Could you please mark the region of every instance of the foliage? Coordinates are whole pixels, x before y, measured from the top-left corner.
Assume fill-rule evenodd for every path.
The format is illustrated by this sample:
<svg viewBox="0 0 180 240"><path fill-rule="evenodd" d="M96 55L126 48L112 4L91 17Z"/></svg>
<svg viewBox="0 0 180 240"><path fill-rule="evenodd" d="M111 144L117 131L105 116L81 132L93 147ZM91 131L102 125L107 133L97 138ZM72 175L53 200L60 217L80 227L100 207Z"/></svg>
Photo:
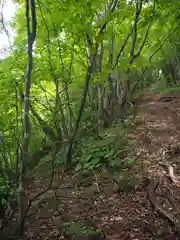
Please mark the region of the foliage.
<svg viewBox="0 0 180 240"><path fill-rule="evenodd" d="M106 168L114 173L114 180L117 192L133 192L139 184L138 179L133 174L129 174L129 169L136 165L136 160L128 158L129 145L126 136L127 123L131 122L136 117L136 100L146 91L151 90L165 92L174 90L179 91L180 67L180 0L166 0L129 0L96 0L78 1L70 0L66 1L38 0L34 1L12 0L19 6L14 17L10 23L15 35L11 42L10 50L7 56L0 60L0 161L0 193L2 210L4 210L4 200L13 197L12 188L18 185L19 223L22 236L24 221L30 206L24 208L25 178L32 177L34 173L41 177L40 167L45 169L44 173L53 176L54 168L65 166L67 170L74 164L73 174L84 173L101 168ZM89 228L84 225L73 223L66 229L75 237L74 233L88 234ZM8 27L2 16L0 24L0 31L5 30L6 36Z"/></svg>
<svg viewBox="0 0 180 240"><path fill-rule="evenodd" d="M2 178L0 178L0 208L5 206L6 208L7 206L7 204L13 199L15 195L14 193L14 189L13 187L15 186L11 186L8 181Z"/></svg>
<svg viewBox="0 0 180 240"><path fill-rule="evenodd" d="M76 163L76 171L98 168L102 166L111 167L119 167L123 162L127 145L126 140L122 133L112 135L112 127L117 121L120 127L115 129L118 133L133 110L132 104L145 90L163 83L163 88L177 86L180 75L180 35L179 12L180 4L179 0L167 1L145 1L141 0L135 1L124 1L109 0L97 1L62 1L36 0L37 24L37 36L33 51L33 67L31 76L32 80L29 111L30 120L29 129L29 162L39 153L38 158L43 158L54 151L58 154L56 160L66 162L69 156L71 161ZM24 104L25 72L28 60L27 51L27 35L25 9L24 0L13 0L20 5L14 17L10 23L16 34L12 42L11 51L0 63L0 103L0 125L2 146L1 151L3 156L2 169L11 168L16 172L23 145L23 124ZM110 134L105 133L109 130Z"/></svg>
<svg viewBox="0 0 180 240"><path fill-rule="evenodd" d="M71 238L75 240L81 238L85 238L86 236L91 235L100 236L101 234L101 229L99 229L95 230L89 227L83 223L79 222L73 222L65 224L64 223L65 227L65 228L69 235L73 237Z"/></svg>
<svg viewBox="0 0 180 240"><path fill-rule="evenodd" d="M87 171L100 168L100 167L104 166L108 168L109 167L113 167L113 168L122 166L123 159L125 158L128 149L127 147L128 145L127 138L123 135L119 133L118 135L116 132L121 130L116 128L114 129L112 128L107 132L103 134L97 139L98 138L83 139L81 143L79 145L76 151L76 159L77 165L75 169L77 172L80 171Z"/></svg>
<svg viewBox="0 0 180 240"><path fill-rule="evenodd" d="M9 182L2 178L0 178L0 193L1 197L3 195L11 195L12 193L11 192L12 190L9 185Z"/></svg>
<svg viewBox="0 0 180 240"><path fill-rule="evenodd" d="M180 85L178 84L172 84L171 86L167 86L166 82L163 78L162 80L159 80L161 81L157 83L152 86L152 90L157 93L168 94L166 93L175 92L180 92Z"/></svg>
<svg viewBox="0 0 180 240"><path fill-rule="evenodd" d="M126 166L126 169L125 167L123 171L122 169L120 173L115 173L113 177L114 185L114 192L120 193L122 192L126 193L130 193L136 191L136 189L140 186L141 182L139 178L135 175L135 174L131 169L131 174L129 174L130 172L127 167L128 165L128 167L133 164L135 163L134 159L133 161L127 161L125 166L124 167Z"/></svg>

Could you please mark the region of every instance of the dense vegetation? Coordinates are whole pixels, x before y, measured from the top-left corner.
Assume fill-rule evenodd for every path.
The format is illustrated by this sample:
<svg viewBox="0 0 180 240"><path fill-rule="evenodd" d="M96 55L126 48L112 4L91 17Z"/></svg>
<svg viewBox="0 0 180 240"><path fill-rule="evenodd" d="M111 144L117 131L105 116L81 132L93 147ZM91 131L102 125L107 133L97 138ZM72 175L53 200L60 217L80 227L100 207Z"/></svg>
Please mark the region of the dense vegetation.
<svg viewBox="0 0 180 240"><path fill-rule="evenodd" d="M125 158L128 150L128 144L125 133L135 119L138 100L145 91L160 91L170 88L178 88L180 73L180 0L134 0L130 1L106 0L67 1L31 0L27 1L13 0L18 6L15 16L10 23L16 34L11 43L9 54L0 61L0 128L1 132L0 165L1 172L0 181L3 198L5 189L18 199L20 207L19 220L22 227L25 214L22 206L23 202L24 186L26 177L34 172L37 166L48 162L54 166L67 169L73 168L74 173L102 168L113 169L120 168L126 164L134 164L136 160ZM1 21L1 31L6 31L6 23Z"/></svg>

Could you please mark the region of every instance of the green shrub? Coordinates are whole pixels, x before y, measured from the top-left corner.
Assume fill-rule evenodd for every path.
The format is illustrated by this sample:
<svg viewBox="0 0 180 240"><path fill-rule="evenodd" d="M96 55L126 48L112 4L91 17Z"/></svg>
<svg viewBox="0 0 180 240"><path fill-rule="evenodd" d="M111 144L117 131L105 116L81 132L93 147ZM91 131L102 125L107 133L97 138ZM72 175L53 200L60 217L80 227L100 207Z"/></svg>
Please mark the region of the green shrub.
<svg viewBox="0 0 180 240"><path fill-rule="evenodd" d="M74 240L85 239L87 235L92 235L96 236L96 235L100 236L102 233L101 229L97 229L95 230L90 227L79 221L80 222L74 222L66 223L65 222L64 227L68 235Z"/></svg>
<svg viewBox="0 0 180 240"><path fill-rule="evenodd" d="M77 161L76 168L75 167L76 172L83 171L88 171L90 170L99 168L103 166L106 167L118 167L122 165L123 164L123 160L125 157L127 153L127 149L128 143L126 138L123 134L117 135L116 132L109 132L111 133L106 133L99 139L92 138L83 141L76 151L76 163Z"/></svg>
<svg viewBox="0 0 180 240"><path fill-rule="evenodd" d="M9 182L5 180L5 179L1 177L0 180L0 208L3 206L1 205L6 206L8 202L12 200L14 196L13 189L14 188L10 187Z"/></svg>

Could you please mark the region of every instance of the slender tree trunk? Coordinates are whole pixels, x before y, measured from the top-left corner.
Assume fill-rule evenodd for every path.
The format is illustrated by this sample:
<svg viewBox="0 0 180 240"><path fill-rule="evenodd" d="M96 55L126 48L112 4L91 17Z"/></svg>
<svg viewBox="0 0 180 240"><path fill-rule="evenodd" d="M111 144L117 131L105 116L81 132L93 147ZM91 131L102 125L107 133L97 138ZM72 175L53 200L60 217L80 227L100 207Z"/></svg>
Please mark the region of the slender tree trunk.
<svg viewBox="0 0 180 240"><path fill-rule="evenodd" d="M86 79L84 90L81 103L79 110L79 111L75 125L74 131L71 137L69 142L68 149L66 157L66 166L69 167L71 165L72 161L72 152L74 141L76 137L79 127L79 126L81 119L84 108L86 101L86 99L88 91L90 80L92 79L92 75L94 68L94 64L96 56L96 54L95 54L91 57L89 65L87 70Z"/></svg>
<svg viewBox="0 0 180 240"><path fill-rule="evenodd" d="M19 190L19 212L18 231L21 237L24 233L24 167L26 163L27 165L28 159L28 154L29 142L30 132L29 111L30 102L29 97L30 99L31 79L32 65L33 59L32 54L33 50L33 46L36 36L36 15L35 4L35 0L26 0L26 16L27 24L28 48L28 61L26 75L25 89L24 100L24 108L23 129L23 135L22 154L22 158L20 164L20 169ZM32 31L30 30L32 27ZM31 23L30 21L31 18Z"/></svg>

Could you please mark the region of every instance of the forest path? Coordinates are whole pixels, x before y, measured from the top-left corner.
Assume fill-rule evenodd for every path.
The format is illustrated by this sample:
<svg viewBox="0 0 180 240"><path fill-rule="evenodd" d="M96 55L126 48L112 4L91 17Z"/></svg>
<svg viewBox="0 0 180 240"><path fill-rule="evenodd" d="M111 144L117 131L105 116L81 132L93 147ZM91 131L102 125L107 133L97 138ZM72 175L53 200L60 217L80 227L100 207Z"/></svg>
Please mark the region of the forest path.
<svg viewBox="0 0 180 240"><path fill-rule="evenodd" d="M157 174L158 171L157 166L159 159L162 155L161 153L167 151L173 151L180 146L180 93L170 93L165 95L155 94L151 94L147 95L141 102L139 107L134 130L132 130L130 134L130 138L134 143L134 151L138 159L142 159L143 163L147 163L148 171Z"/></svg>
<svg viewBox="0 0 180 240"><path fill-rule="evenodd" d="M144 239L163 239L171 229L167 221L159 217L154 211L147 197L146 188L142 187L130 193L114 194L112 182L107 176L107 173L102 170L100 173L94 173L90 176L84 176L80 180L74 179L72 175L65 176L62 183L59 179L61 175L60 171L56 173L54 182L60 186L54 191L49 191L34 203L27 218L27 234L33 239L64 239L61 237L63 230L61 227L63 223L71 221L79 222L73 225L76 229L80 227L80 222L102 229L107 239L123 240L128 239ZM129 133L129 139L134 148L133 156L138 160L134 169L130 169L128 174L135 170L144 172L149 179L154 178L161 179L161 186L164 191L158 191L161 203L169 209L172 209L164 196L170 193L174 204L180 200L180 189L168 180L167 175L167 169L160 165L162 152L167 150L172 153L169 160L176 170L176 175L180 175L180 156L177 150L180 149L178 145L180 138L180 93L171 93L164 96L157 94L149 94L144 97L140 104L135 124ZM34 179L34 182L30 184L28 192L30 197L36 194L48 185L48 172L45 177ZM178 208L176 208L175 216L178 212ZM79 180L82 184L78 184Z"/></svg>

